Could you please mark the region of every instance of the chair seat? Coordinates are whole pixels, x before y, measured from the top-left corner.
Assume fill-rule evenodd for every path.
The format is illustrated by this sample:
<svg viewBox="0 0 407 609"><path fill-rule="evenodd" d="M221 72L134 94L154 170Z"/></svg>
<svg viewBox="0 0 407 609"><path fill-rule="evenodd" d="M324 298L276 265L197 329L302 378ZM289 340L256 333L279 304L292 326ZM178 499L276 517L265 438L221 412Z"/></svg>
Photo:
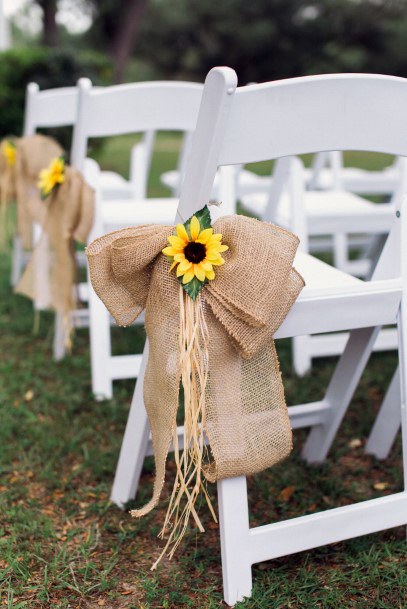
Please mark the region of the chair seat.
<svg viewBox="0 0 407 609"><path fill-rule="evenodd" d="M161 183L168 188L174 193L176 193L179 186L180 175L178 170L171 170L161 174L160 179ZM219 183L219 173L217 173L214 181L211 196L214 200L218 199Z"/></svg>
<svg viewBox="0 0 407 609"><path fill-rule="evenodd" d="M396 318L399 308L402 291L402 283L400 278L375 281L363 281L333 267L308 254L298 251L293 265L303 278L306 284L282 325L276 333L276 338L289 337L301 335L348 330L355 328L379 326L395 323ZM335 317L331 315L335 310Z"/></svg>
<svg viewBox="0 0 407 609"><path fill-rule="evenodd" d="M395 207L391 204L375 204L355 194L342 190L335 191L313 191L305 192L304 198L306 214L309 221L308 228L310 235L327 234L339 231L358 233L369 232L385 233L390 229L395 217ZM268 195L264 192L241 196L243 207L256 216L260 218L264 217L267 205ZM274 221L281 226L289 228L292 224L289 194L285 193L280 200Z"/></svg>
<svg viewBox="0 0 407 609"><path fill-rule="evenodd" d="M303 278L306 285L301 294L317 290L325 290L335 288L340 289L347 286L365 285L365 282L326 263L311 255L298 251L294 261L294 266Z"/></svg>
<svg viewBox="0 0 407 609"><path fill-rule="evenodd" d="M179 183L180 176L178 170L171 170L161 174L160 179L161 183L165 186L172 190L176 189L178 187Z"/></svg>
<svg viewBox="0 0 407 609"><path fill-rule="evenodd" d="M399 177L399 173L394 166L390 166L381 171L371 171L353 167L346 167L341 170L342 185L344 189L359 194L364 194L391 195L396 187ZM319 173L315 188L326 189L332 188L332 170L325 168ZM311 178L310 170L306 171L306 177Z"/></svg>
<svg viewBox="0 0 407 609"><path fill-rule="evenodd" d="M243 169L238 174L238 190L240 194L260 189L268 190L271 180L270 176L260 176L251 171ZM173 170L162 173L160 177L162 184L173 190L177 188L179 180L179 173L177 170ZM212 198L217 198L220 179L218 171L215 176L212 193Z"/></svg>
<svg viewBox="0 0 407 609"><path fill-rule="evenodd" d="M119 228L146 224L151 223L156 224L173 225L177 210L178 199L174 198L148 198L150 199L138 200L131 199L125 200L104 200L102 204L102 221L104 226Z"/></svg>
<svg viewBox="0 0 407 609"><path fill-rule="evenodd" d="M121 175L112 171L102 171L100 175L100 183L104 199L126 198L131 197L133 185Z"/></svg>

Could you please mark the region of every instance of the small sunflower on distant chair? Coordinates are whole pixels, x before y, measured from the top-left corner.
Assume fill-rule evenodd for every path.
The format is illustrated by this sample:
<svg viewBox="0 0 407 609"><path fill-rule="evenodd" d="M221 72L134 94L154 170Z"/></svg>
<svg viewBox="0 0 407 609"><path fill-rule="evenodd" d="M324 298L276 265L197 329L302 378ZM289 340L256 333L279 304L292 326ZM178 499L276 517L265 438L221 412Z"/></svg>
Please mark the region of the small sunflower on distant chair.
<svg viewBox="0 0 407 609"><path fill-rule="evenodd" d="M15 165L16 161L16 147L15 143L11 140L7 140L3 142L2 151L6 159L6 162L8 167L12 167Z"/></svg>
<svg viewBox="0 0 407 609"><path fill-rule="evenodd" d="M45 199L50 195L56 186L64 183L65 179L65 162L63 157L57 157L51 161L50 165L45 169L41 170L37 185L41 192L41 198Z"/></svg>

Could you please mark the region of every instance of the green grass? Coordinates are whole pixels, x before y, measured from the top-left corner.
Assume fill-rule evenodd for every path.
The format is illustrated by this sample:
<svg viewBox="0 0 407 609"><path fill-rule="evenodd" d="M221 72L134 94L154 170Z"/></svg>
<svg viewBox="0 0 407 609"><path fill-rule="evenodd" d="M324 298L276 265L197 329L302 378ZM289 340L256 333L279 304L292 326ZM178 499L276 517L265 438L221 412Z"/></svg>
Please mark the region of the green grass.
<svg viewBox="0 0 407 609"><path fill-rule="evenodd" d="M192 528L172 562L164 561L156 573L149 571L163 544L156 538L166 510L165 499L153 513L138 522L108 503L109 494L134 382L117 382L113 401L95 402L91 395L88 338L86 330L76 332L73 355L57 365L51 360L52 314L43 314L38 335L34 335L31 303L11 292L9 285L9 258L0 258L0 607L36 609L83 609L104 607L108 609L209 609L222 607L221 573L218 528L203 514L208 531L201 536ZM306 432L296 432L294 453L285 463L249 479L251 524L261 524L390 493L402 488L401 450L399 438L388 460L381 463L363 453L363 446L397 361L394 354L373 355L327 461L322 466L309 467L298 457ZM407 576L405 530L400 528L254 566L253 598L236 606L248 609L348 609L383 608L400 609L407 606ZM278 344L288 403L320 399L332 372L334 359L318 360L310 376L300 380L292 373L289 341ZM158 182L159 173L174 164L178 141L177 137L160 138L153 170L152 193L166 194ZM126 172L127 154L133 138L118 138L108 143L98 156L106 166ZM114 330L114 350L119 353L141 348L143 338L140 330L132 328ZM149 499L153 480L153 463L148 459L143 471L137 505ZM164 496L168 498L174 475L174 465L170 459ZM376 483L386 483L385 491L375 490ZM364 156L359 159L369 166L370 160ZM378 158L379 167L386 160Z"/></svg>

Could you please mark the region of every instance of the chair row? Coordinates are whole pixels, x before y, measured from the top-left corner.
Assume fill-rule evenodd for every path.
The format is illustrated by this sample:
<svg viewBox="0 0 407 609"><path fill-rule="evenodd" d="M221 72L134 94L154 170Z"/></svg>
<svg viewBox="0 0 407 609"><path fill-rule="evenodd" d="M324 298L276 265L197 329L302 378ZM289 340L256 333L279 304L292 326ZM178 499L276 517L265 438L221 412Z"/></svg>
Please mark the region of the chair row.
<svg viewBox="0 0 407 609"><path fill-rule="evenodd" d="M341 356L323 400L289 408L293 428L311 428L302 455L310 462L321 462L326 456L383 326L394 325L397 329L400 369L396 372L367 448L384 457L402 420L404 436L407 424L404 404L406 391L405 335L406 321L405 219L406 161L400 158L392 171L398 174L389 192L396 194L383 210L343 188L343 184L322 193L312 191L309 177L297 156L309 152L317 154L313 172L325 170L321 163L330 150L365 150L407 156L407 135L403 111L407 100L407 84L404 79L376 76L341 75L305 78L238 88L235 72L226 68L212 69L205 84L157 82L97 88L84 78L73 88L42 92L32 85L28 87L25 130L27 136L40 128L73 125L71 161L95 189L96 203L95 220L90 239L117 228L146 223L172 224L187 218L215 195L225 202L221 213L234 211L238 197L253 214L282 224L298 232L304 244L294 263L307 284L275 338L292 337L300 350L305 349L303 336L348 332L346 346L340 345ZM231 605L251 592L251 565L257 562L406 523L407 496L405 491L383 498L253 529L249 529L246 482L243 477L218 482L222 558L225 600ZM89 306L73 313L75 324L90 326L92 385L96 397L111 398L113 380L138 377L112 492L112 500L121 506L134 497L145 455L152 451L148 425L143 402L142 387L148 348L147 342L143 355L113 356L111 351L110 316L88 282L78 286L79 298ZM154 134L161 130L182 131L185 135L174 194L180 193L179 198L147 199L146 191ZM129 133L143 133L143 143L133 150L129 182L114 173L101 171L96 162L87 158L89 140ZM311 241L327 234L338 242L338 235L368 234L369 256L362 257L363 273L349 265L347 244L340 244L347 257L336 259L337 269L310 255ZM244 185L245 164L279 158L272 178L267 178L259 185ZM57 317L54 352L57 358L63 356L62 322ZM407 444L404 440L403 464L407 466ZM347 112L341 112L346 99Z"/></svg>
<svg viewBox="0 0 407 609"><path fill-rule="evenodd" d="M148 222L171 222L177 199L145 200L154 139L157 130L181 131L184 136L178 171L162 175L163 182L171 185L175 194L179 191L196 121L203 86L195 83L173 83L163 82L134 84L103 88L93 87L88 79L81 79L77 87L40 91L34 82L27 89L24 135L30 135L40 128L74 125L71 155L72 164L83 171L87 165L97 187L97 217L92 237L115 228ZM234 213L238 198L254 216L282 224L299 234L304 251L333 250L335 267L360 275L368 273L377 250L377 239L362 243L370 256L354 261L349 261L349 247L355 243L347 238L350 233L369 233L377 238L386 233L395 206L377 206L339 187L349 171L342 168L337 152L315 154L312 170L301 169L299 159L279 160L272 178L261 178L237 165L235 169L225 168L216 174L211 196L223 200L223 210ZM137 376L140 358L132 356L111 356L109 320L102 320L100 311L95 324L105 330L97 332L98 361L92 363L93 390L98 397L112 397L112 380ZM142 142L132 149L129 182L115 172L101 171L86 159L88 139L137 132L142 133ZM303 375L310 370L313 357L340 354L343 349L347 336L331 335L299 338L293 340L293 360L296 373ZM389 195L400 180L399 164L382 173L387 176L379 187ZM375 349L396 349L395 331L387 331L379 336ZM379 192L376 172L362 172L363 180L357 188L367 191L369 181L371 192ZM57 320L53 354L58 359L64 355L62 324ZM17 239L14 249L13 284L17 281L24 259ZM89 325L88 311L83 309L75 314L75 325ZM83 285L79 287L80 299L89 300L90 285ZM328 160L331 164L331 184L324 164ZM317 188L334 187L329 191L308 190L314 183ZM194 110L183 113L186 99ZM322 238L330 234L327 244Z"/></svg>

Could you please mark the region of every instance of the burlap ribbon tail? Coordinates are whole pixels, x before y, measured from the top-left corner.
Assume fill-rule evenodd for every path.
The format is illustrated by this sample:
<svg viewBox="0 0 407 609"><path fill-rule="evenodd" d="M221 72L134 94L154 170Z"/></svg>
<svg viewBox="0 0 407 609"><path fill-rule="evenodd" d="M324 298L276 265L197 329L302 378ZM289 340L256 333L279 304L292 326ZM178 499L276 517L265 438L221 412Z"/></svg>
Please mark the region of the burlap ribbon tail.
<svg viewBox="0 0 407 609"><path fill-rule="evenodd" d="M15 291L33 299L38 309L50 308L64 315L66 344L69 348L71 327L69 314L76 306L77 263L75 249L75 240L84 243L92 227L94 210L94 192L84 180L81 174L69 166L65 166L65 182L57 186L45 200L41 200L38 189L32 191L27 206L30 218L41 227L41 237L35 245L32 256Z"/></svg>

